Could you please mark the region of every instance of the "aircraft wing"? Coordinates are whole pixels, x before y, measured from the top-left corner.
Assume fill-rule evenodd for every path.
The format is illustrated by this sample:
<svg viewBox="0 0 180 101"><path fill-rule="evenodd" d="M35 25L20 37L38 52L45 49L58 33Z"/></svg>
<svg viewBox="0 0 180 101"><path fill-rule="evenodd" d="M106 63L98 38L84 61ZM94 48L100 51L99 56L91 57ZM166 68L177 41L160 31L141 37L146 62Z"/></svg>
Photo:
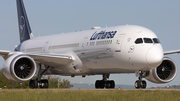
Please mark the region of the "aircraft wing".
<svg viewBox="0 0 180 101"><path fill-rule="evenodd" d="M165 55L177 53L180 53L180 50L174 50L172 51L165 51L164 54Z"/></svg>
<svg viewBox="0 0 180 101"><path fill-rule="evenodd" d="M9 51L0 50L0 56L6 56L11 52Z"/></svg>
<svg viewBox="0 0 180 101"><path fill-rule="evenodd" d="M71 56L63 55L49 54L26 54L29 56L33 58L37 63L44 64L50 66L57 67L61 67L65 66L71 62L72 62L72 60Z"/></svg>
<svg viewBox="0 0 180 101"><path fill-rule="evenodd" d="M52 54L45 54L39 53L41 54L36 53L38 54L30 53L23 53L22 51L22 54L25 54L33 58L36 62L37 63L43 64L54 67L61 67L65 66L71 62L73 61L71 57L71 56L66 55ZM8 51L2 50L0 50L0 56L1 56L5 59L9 56L7 55L11 55L17 53L15 52Z"/></svg>
<svg viewBox="0 0 180 101"><path fill-rule="evenodd" d="M7 59L7 56L12 52L10 51L0 50L0 56L1 56L5 59Z"/></svg>

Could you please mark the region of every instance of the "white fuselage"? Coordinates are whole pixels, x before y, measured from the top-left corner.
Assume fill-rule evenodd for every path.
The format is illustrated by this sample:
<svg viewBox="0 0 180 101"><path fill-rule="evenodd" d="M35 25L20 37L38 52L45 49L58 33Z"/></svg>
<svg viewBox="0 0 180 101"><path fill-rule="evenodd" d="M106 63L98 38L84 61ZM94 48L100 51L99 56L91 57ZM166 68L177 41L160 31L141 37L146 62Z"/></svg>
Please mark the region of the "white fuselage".
<svg viewBox="0 0 180 101"><path fill-rule="evenodd" d="M100 74L123 73L133 73L136 71L140 70L144 71L148 71L155 68L160 65L163 59L163 51L162 47L160 43L156 43L152 40L158 37L150 30L146 28L138 26L132 25L123 25L125 26L120 26L105 28L83 31L68 33L66 33L44 37L40 37L25 41L21 45L20 51L30 53L40 53L72 55L74 56L74 61L66 66L65 67L57 66L49 71L48 72L49 74L70 75L89 75ZM134 43L138 38L142 38L143 42L141 43ZM148 42L146 43L144 38L151 39L154 43Z"/></svg>

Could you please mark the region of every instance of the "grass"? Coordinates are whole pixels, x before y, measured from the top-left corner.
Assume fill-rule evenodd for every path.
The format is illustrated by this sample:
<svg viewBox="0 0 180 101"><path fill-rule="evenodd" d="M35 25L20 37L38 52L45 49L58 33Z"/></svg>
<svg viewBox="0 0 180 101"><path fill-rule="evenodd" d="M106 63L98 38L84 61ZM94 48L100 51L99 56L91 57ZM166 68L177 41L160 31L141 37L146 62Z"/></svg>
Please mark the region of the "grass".
<svg viewBox="0 0 180 101"><path fill-rule="evenodd" d="M39 89L3 89L1 90L0 91L0 101L180 101L180 90L93 90L75 89L67 89L69 90L63 89Z"/></svg>

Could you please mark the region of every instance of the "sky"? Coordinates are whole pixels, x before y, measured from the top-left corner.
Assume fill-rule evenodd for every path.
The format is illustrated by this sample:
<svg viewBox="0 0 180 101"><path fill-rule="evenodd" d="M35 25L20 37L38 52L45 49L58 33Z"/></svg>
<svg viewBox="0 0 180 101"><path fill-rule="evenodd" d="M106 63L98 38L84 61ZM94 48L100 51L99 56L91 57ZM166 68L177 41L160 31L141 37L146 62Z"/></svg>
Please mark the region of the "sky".
<svg viewBox="0 0 180 101"><path fill-rule="evenodd" d="M164 51L175 50L180 49L180 5L180 1L178 0L124 0L24 0L25 6L29 20L34 37L50 35L61 33L72 32L80 30L89 30L94 26L107 27L130 24L128 25L137 25L145 27L153 31L157 35L161 42ZM20 44L19 35L17 15L16 0L0 0L0 50L9 50L13 51L16 45ZM158 84L152 83L147 80L147 87L155 87L171 85L180 85L180 54L174 54L170 55L166 55L165 57L169 57L174 60L178 69L178 73L175 79L169 83L163 84ZM134 83L138 78L133 74L110 74L110 79L115 81L117 84L121 84L134 85ZM76 77L74 78L61 76L61 77L69 80L73 83L89 83L94 84L96 80L102 79L102 75L98 76L89 76L84 78L80 77ZM0 60L0 67L2 68L4 61L1 57Z"/></svg>

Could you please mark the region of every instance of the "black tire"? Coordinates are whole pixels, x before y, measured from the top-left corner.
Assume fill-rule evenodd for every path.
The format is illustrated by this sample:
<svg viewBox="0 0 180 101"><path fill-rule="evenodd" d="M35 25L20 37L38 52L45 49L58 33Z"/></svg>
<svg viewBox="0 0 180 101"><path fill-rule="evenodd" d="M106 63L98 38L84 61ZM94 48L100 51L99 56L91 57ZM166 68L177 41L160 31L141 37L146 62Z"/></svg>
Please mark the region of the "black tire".
<svg viewBox="0 0 180 101"><path fill-rule="evenodd" d="M115 83L112 79L110 82L110 88L114 89L115 87Z"/></svg>
<svg viewBox="0 0 180 101"><path fill-rule="evenodd" d="M34 89L34 88L38 88L38 81L36 80L30 80L29 84L29 88Z"/></svg>
<svg viewBox="0 0 180 101"><path fill-rule="evenodd" d="M98 80L96 80L95 85L96 90L98 88L100 88L100 81Z"/></svg>
<svg viewBox="0 0 180 101"><path fill-rule="evenodd" d="M30 79L29 84L29 88L32 89L33 89L32 79L31 81Z"/></svg>
<svg viewBox="0 0 180 101"><path fill-rule="evenodd" d="M48 81L47 79L43 79L43 81L42 79L40 83L42 84L38 87L43 88L48 88L48 84L49 86Z"/></svg>
<svg viewBox="0 0 180 101"><path fill-rule="evenodd" d="M106 89L109 89L111 86L111 82L110 81L106 81L105 85Z"/></svg>
<svg viewBox="0 0 180 101"><path fill-rule="evenodd" d="M48 85L48 80L44 80L44 88L48 88L49 84Z"/></svg>
<svg viewBox="0 0 180 101"><path fill-rule="evenodd" d="M143 80L141 86L142 89L145 89L147 85L146 81Z"/></svg>
<svg viewBox="0 0 180 101"><path fill-rule="evenodd" d="M38 86L42 89L45 87L42 85L42 81L41 80L37 82L41 85Z"/></svg>
<svg viewBox="0 0 180 101"><path fill-rule="evenodd" d="M39 85L39 86L42 90L44 87L45 86Z"/></svg>
<svg viewBox="0 0 180 101"><path fill-rule="evenodd" d="M105 83L102 79L100 82L100 87L102 90L105 86Z"/></svg>
<svg viewBox="0 0 180 101"><path fill-rule="evenodd" d="M137 89L140 89L141 85L141 82L138 80L137 80L134 85L135 85L136 90Z"/></svg>

